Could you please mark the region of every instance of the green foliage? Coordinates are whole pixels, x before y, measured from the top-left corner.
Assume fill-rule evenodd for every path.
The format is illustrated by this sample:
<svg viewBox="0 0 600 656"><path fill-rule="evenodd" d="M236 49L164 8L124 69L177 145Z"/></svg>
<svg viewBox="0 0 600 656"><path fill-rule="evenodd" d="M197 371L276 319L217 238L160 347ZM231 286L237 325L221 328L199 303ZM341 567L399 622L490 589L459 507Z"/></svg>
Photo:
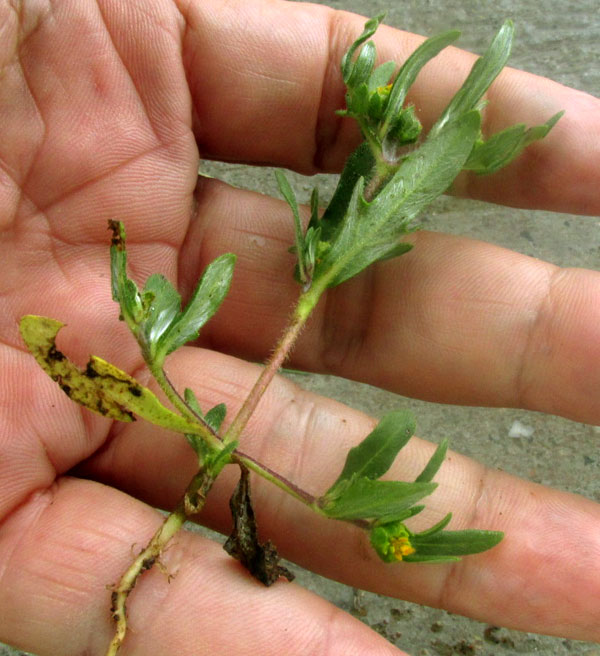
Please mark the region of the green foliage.
<svg viewBox="0 0 600 656"><path fill-rule="evenodd" d="M363 477L370 479L377 479L387 472L401 448L403 448L415 431L415 421L413 415L408 411L404 410L390 413L384 416L372 432L357 446L351 449L348 453L344 467L339 477L325 495L335 496L336 489L352 479Z"/></svg>
<svg viewBox="0 0 600 656"><path fill-rule="evenodd" d="M369 528L372 545L385 562L407 561L412 562L442 562L457 560L459 556L482 551L495 545L502 537L502 533L491 531L443 531L450 521L451 514L425 531L415 534L403 522L422 511L424 506L415 504L435 490L438 484L431 482L444 460L448 445L447 440L442 441L421 473L414 482L376 480L387 472L399 452L407 443L414 432L415 422L410 412L402 411L387 414L360 444L350 450L341 473L335 482L317 502L323 513L333 519L362 522Z"/></svg>
<svg viewBox="0 0 600 656"><path fill-rule="evenodd" d="M109 221L112 237L110 255L112 297L120 305L120 316L135 336L147 365L176 410L167 409L152 392L119 368L93 356L83 371L56 348L56 336L63 324L55 320L28 314L19 325L25 342L42 368L70 398L93 411L116 420L133 421L136 415L163 427L183 433L199 459L200 470L190 484L180 507L188 514L198 512L214 479L228 462L236 462L242 469L242 478L231 502L235 527L226 548L267 585L290 573L280 566L274 546L260 543L249 494L248 469L255 471L325 517L351 522L368 531L374 549L385 562L446 562L491 548L503 538L500 532L476 530L448 531L451 513L429 529L416 534L404 523L425 508L420 502L438 487L433 479L445 459L448 445L444 439L414 481L381 480L415 431L413 415L404 411L387 414L364 440L348 452L342 471L326 493L316 498L236 449L238 440L253 411L323 291L353 277L372 264L408 252L406 236L416 229L416 217L438 196L446 191L463 169L479 174L493 173L517 158L529 144L546 136L561 116L560 112L543 124L529 128L519 124L485 138L481 132L483 97L508 60L513 36L513 25L507 20L425 138L414 106L405 103L409 89L424 66L460 35L454 30L425 40L397 71L393 61L376 65L376 46L371 40L383 16L368 20L363 31L344 56L340 65L346 89L346 108L337 113L357 120L365 140L347 160L332 200L320 217L318 190L312 192L309 224L304 231L296 196L283 173L276 173L280 191L291 208L295 231L296 277L303 287L291 324L237 415L220 435L227 408L221 402L204 414L193 391L187 388L181 398L162 370L166 356L197 337L202 327L217 312L231 285L236 256L225 253L208 265L184 309L177 289L161 274L150 275L142 290L128 277L125 227L118 221Z"/></svg>
<svg viewBox="0 0 600 656"><path fill-rule="evenodd" d="M135 282L127 277L127 257L124 226L121 222L110 221L109 226L113 233L111 248L111 274L113 299L119 303L121 310L121 317L127 324L140 345L146 361L160 368L166 356L187 342L196 339L201 328L217 311L229 291L236 257L230 253L222 255L209 264L185 308L181 311L181 297L170 282L160 274L153 274L147 281L141 294Z"/></svg>
<svg viewBox="0 0 600 656"><path fill-rule="evenodd" d="M372 546L383 561L390 563L399 561L437 563L454 562L460 560L460 556L475 554L489 549L496 545L502 540L503 536L502 532L474 530L448 531L443 530L448 524L451 518L450 514L426 531L419 533L412 533L401 520L375 526L371 531L370 538Z"/></svg>
<svg viewBox="0 0 600 656"><path fill-rule="evenodd" d="M346 108L337 113L356 119L366 140L348 160L331 203L321 218L313 213L307 229L313 236L318 230L318 244L312 251L310 263L300 257L299 270L310 268L310 275L298 276L306 290L311 283L320 289L337 285L360 272L370 264L406 253L411 248L404 240L417 226L414 220L436 197L445 192L463 168L478 174L493 173L510 163L532 142L544 137L560 117L560 112L542 125L527 129L524 125L510 127L485 140L481 132L482 98L505 64L510 53L514 31L511 21L505 22L482 57L477 60L467 78L420 145L407 149L421 139L422 128L413 106L405 104L408 91L423 67L442 50L458 38L459 32L450 31L428 39L409 57L394 76L395 65L389 61L375 68L376 49L372 38L384 15L368 20L363 31L343 57L341 66L346 89ZM297 248L303 243L296 220ZM298 216L297 207L293 205L294 217Z"/></svg>
<svg viewBox="0 0 600 656"><path fill-rule="evenodd" d="M508 128L491 136L488 140L478 139L464 167L465 169L481 175L494 173L508 164L521 154L526 147L535 141L544 138L564 113L561 111L554 115L544 124L527 129L523 123Z"/></svg>
<svg viewBox="0 0 600 656"><path fill-rule="evenodd" d="M448 188L463 167L479 134L480 117L478 112L472 111L454 121L434 138L429 139L416 151L406 158L388 182L382 192L369 202L365 201L363 182L360 178L355 187L344 217L332 238L330 247L316 265L313 279L315 284L331 287L339 284L359 273L372 263L406 253L411 247L401 240L414 229L411 223L423 209Z"/></svg>
<svg viewBox="0 0 600 656"><path fill-rule="evenodd" d="M448 440L444 439L438 446L436 450L424 469L421 473L415 480L418 482L427 482L431 481L439 469L445 458L448 447Z"/></svg>
<svg viewBox="0 0 600 656"><path fill-rule="evenodd" d="M406 519L406 511L418 501L432 493L437 487L436 483L415 483L400 481L386 481L374 480L364 477L354 477L337 487L334 494L330 493L326 494L321 506L325 514L331 518L349 520L373 520L383 523L394 521L401 517Z"/></svg>

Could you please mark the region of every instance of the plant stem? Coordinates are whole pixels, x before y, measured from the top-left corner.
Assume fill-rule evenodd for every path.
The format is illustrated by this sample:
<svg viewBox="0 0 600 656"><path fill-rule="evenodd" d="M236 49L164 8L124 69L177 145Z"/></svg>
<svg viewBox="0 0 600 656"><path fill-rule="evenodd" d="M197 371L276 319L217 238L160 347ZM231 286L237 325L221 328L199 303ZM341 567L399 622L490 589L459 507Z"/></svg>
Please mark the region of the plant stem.
<svg viewBox="0 0 600 656"><path fill-rule="evenodd" d="M200 427L201 431L201 437L214 447L217 447L220 451L222 444L219 438L206 423L202 418L197 416L181 397L165 373L161 366L154 366L152 362L147 362L150 371L169 400L173 405L184 417Z"/></svg>
<svg viewBox="0 0 600 656"><path fill-rule="evenodd" d="M126 602L129 595L135 586L140 575L145 571L151 569L168 543L181 528L189 515L198 513L204 505L208 492L225 463L224 461L213 469L202 468L193 478L190 482L183 497L175 509L169 514L148 544L135 559L124 573L119 582L114 588L111 595L111 611L112 617L116 624L115 634L105 656L115 656L118 652L126 635L127 629Z"/></svg>
<svg viewBox="0 0 600 656"><path fill-rule="evenodd" d="M311 312L318 300L323 290L318 290L311 288L300 296L291 321L284 332L250 392L226 433L223 439L225 444L238 440L265 391L273 378L288 356Z"/></svg>
<svg viewBox="0 0 600 656"><path fill-rule="evenodd" d="M278 473L247 455L237 450L233 454L232 460L244 465L248 469L253 471L266 480L270 482L286 492L296 499L309 506L318 513L321 513L321 509L316 504L317 499L313 496Z"/></svg>

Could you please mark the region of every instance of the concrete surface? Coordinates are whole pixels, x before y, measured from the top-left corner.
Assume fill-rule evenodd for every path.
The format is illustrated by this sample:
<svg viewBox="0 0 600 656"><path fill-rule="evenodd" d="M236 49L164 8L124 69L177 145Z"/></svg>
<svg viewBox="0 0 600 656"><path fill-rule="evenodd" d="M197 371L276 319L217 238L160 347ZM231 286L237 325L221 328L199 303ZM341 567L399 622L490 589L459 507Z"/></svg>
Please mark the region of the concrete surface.
<svg viewBox="0 0 600 656"><path fill-rule="evenodd" d="M600 476L599 428L521 410L462 408L425 403L399 397L374 388L326 376L296 376L297 382L376 416L400 407L412 407L419 420L419 434L437 442L444 437L450 438L453 449L520 476L600 501ZM464 31L459 46L481 53L496 28L509 16L516 22L517 36L510 64L600 96L600 57L598 49L600 18L597 0L478 1L474 0L326 0L323 4L371 16L387 10L387 24L428 35L453 27ZM357 616L393 643L415 656L542 654L600 656L600 645L486 627L481 623L396 600L361 593L294 567L301 583ZM600 221L596 218L510 209L444 197L426 214L426 228L473 236L558 264L598 269L600 264ZM277 195L272 170L235 165L207 163L206 171L235 185ZM315 180L294 176L298 195L306 202ZM516 419L534 430L530 437L509 438L509 430ZM329 176L317 176L322 197L328 198L335 181ZM0 646L1 655L21 653Z"/></svg>

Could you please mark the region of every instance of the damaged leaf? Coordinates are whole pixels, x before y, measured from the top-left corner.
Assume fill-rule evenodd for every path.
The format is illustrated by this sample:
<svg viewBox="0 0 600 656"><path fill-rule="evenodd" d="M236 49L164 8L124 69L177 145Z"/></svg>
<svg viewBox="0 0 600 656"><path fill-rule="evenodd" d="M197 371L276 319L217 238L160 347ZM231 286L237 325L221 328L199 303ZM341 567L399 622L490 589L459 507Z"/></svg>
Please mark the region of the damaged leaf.
<svg viewBox="0 0 600 656"><path fill-rule="evenodd" d="M258 540L257 526L251 502L249 483L249 472L245 467L241 467L241 477L230 500L230 507L234 524L232 532L224 546L225 551L241 562L244 567L258 580L267 586L273 585L281 576L291 581L295 578L293 573L286 568L279 564L279 556L275 547L270 540L261 545Z"/></svg>
<svg viewBox="0 0 600 656"><path fill-rule="evenodd" d="M122 421L134 421L134 414L155 424L177 432L190 433L199 433L199 427L163 406L154 394L125 372L96 356L91 357L85 369L81 370L56 348L56 336L64 324L54 319L33 315L26 315L21 319L20 326L21 334L28 348L44 371L51 377L72 400L99 414Z"/></svg>

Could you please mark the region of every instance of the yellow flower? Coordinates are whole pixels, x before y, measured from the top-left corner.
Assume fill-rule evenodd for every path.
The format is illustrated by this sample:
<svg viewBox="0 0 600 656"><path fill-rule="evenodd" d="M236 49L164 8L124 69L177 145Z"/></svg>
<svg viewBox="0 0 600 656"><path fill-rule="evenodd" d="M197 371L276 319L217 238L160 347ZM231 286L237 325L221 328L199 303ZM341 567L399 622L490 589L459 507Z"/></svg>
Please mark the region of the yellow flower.
<svg viewBox="0 0 600 656"><path fill-rule="evenodd" d="M396 560L400 561L406 556L413 554L416 550L411 544L407 536L402 536L391 539L389 549L396 559Z"/></svg>

